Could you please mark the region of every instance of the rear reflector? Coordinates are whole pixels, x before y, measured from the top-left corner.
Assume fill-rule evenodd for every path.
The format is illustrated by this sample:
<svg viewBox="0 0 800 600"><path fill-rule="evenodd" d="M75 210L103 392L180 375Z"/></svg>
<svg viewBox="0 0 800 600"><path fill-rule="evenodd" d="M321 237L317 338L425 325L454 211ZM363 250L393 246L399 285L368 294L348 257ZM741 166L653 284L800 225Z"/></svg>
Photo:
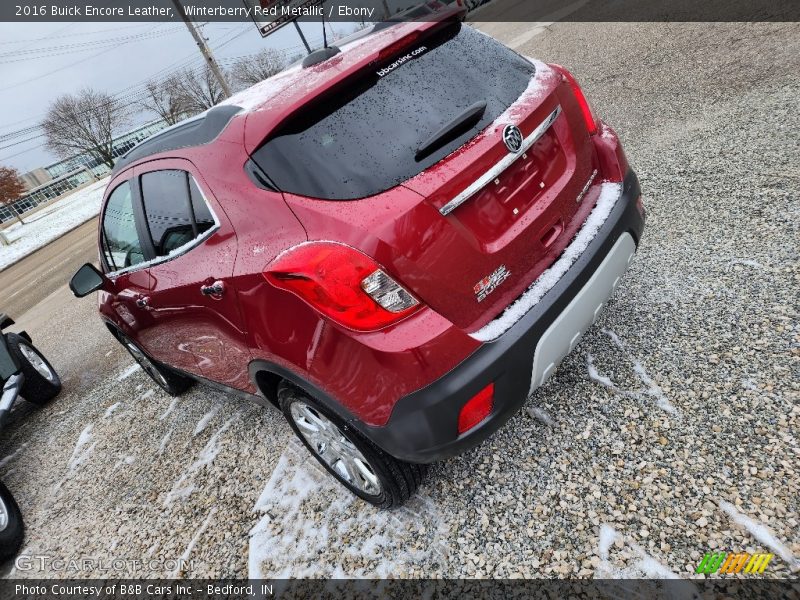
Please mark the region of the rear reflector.
<svg viewBox="0 0 800 600"><path fill-rule="evenodd" d="M458 433L461 434L473 428L483 421L491 412L493 407L494 383L491 383L465 403L460 412L458 422Z"/></svg>
<svg viewBox="0 0 800 600"><path fill-rule="evenodd" d="M646 218L646 211L641 194L636 201L636 206L640 214L643 219Z"/></svg>

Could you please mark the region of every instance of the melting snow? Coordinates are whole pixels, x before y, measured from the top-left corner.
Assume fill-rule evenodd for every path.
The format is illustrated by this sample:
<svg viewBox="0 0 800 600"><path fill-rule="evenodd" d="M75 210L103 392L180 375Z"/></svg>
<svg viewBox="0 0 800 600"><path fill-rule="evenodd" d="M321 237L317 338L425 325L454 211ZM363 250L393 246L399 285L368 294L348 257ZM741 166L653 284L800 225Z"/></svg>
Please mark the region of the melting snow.
<svg viewBox="0 0 800 600"><path fill-rule="evenodd" d="M173 398L170 404L165 412L161 415L160 414L159 420L163 420L172 413L177 405L178 401L178 398Z"/></svg>
<svg viewBox="0 0 800 600"><path fill-rule="evenodd" d="M202 432L208 425L213 418L217 415L223 405L217 401L212 407L200 420L197 424L193 434L195 436Z"/></svg>
<svg viewBox="0 0 800 600"><path fill-rule="evenodd" d="M554 425L554 421L550 415L544 410L538 407L531 407L527 409L528 414L533 418L541 422L550 428Z"/></svg>
<svg viewBox="0 0 800 600"><path fill-rule="evenodd" d="M220 438L232 424L234 420L238 417L238 413L231 417L214 433L201 451L196 461L189 466L181 475L165 498L164 506L169 506L175 499L183 499L189 496L195 490L194 485L188 481L194 474L205 466L211 464L221 450L220 442Z"/></svg>
<svg viewBox="0 0 800 600"><path fill-rule="evenodd" d="M117 377L117 381L122 381L133 375L136 371L141 369L140 365L137 363L130 366Z"/></svg>
<svg viewBox="0 0 800 600"><path fill-rule="evenodd" d="M4 233L11 243L8 247L3 246L0 255L0 270L18 261L95 216L99 213L103 193L108 182L106 178L73 193L28 216L22 216L26 223L22 225L17 222L5 228Z"/></svg>
<svg viewBox="0 0 800 600"><path fill-rule="evenodd" d="M175 579L179 575L183 566L187 564L190 555L198 541L208 527L217 510L215 506L209 513L190 541L177 563L176 569L172 573L170 577Z"/></svg>
<svg viewBox="0 0 800 600"><path fill-rule="evenodd" d="M159 446L158 455L162 455L166 449L168 443L174 431L174 427L169 429L162 439Z"/></svg>
<svg viewBox="0 0 800 600"><path fill-rule="evenodd" d="M120 402L116 402L108 407L105 411L104 414L104 418L108 418L109 417L118 409L121 404Z"/></svg>
<svg viewBox="0 0 800 600"><path fill-rule="evenodd" d="M611 526L607 524L602 524L599 533L598 552L600 562L595 571L594 579L681 579L681 577L648 553L644 548L633 542L627 543L635 556L628 567L617 567L610 561L610 551L615 542L623 541L622 536ZM693 598L697 590L693 585L687 582L683 587L671 590L678 593L672 597L683 598Z"/></svg>
<svg viewBox="0 0 800 600"><path fill-rule="evenodd" d="M254 508L262 517L250 532L248 572L250 578L322 577L331 578L361 577L388 578L408 576L408 567L412 565L440 566L446 561L446 549L442 541L447 531L441 516L432 502L419 492L405 507L391 511L378 510L362 502L331 478L296 440L292 440L281 457ZM336 559L321 562L319 551L330 546L340 549Z"/></svg>
<svg viewBox="0 0 800 600"><path fill-rule="evenodd" d="M794 557L790 549L776 538L768 528L764 525L739 512L734 505L724 501L720 501L719 505L722 510L726 512L729 516L736 524L745 529L756 539L763 544L769 547L774 553L779 555L787 564L792 571L800 570L800 560Z"/></svg>
<svg viewBox="0 0 800 600"><path fill-rule="evenodd" d="M3 468L9 463L22 451L27 447L28 443L26 442L22 444L15 450L10 454L0 460L0 468Z"/></svg>
<svg viewBox="0 0 800 600"><path fill-rule="evenodd" d="M601 186L601 190L596 205L575 237L556 262L539 276L529 288L496 319L492 321L470 336L481 342L493 341L508 330L535 306L547 292L551 290L586 249L608 217L620 196L622 184L605 182Z"/></svg>
<svg viewBox="0 0 800 600"><path fill-rule="evenodd" d="M69 470L72 471L86 460L94 449L96 442L92 442L93 436L92 437L93 424L88 424L82 431L77 442L70 459L68 465Z"/></svg>
<svg viewBox="0 0 800 600"><path fill-rule="evenodd" d="M67 465L68 470L66 476L53 486L53 493L58 492L63 485L69 478L73 471L90 457L97 443L92 441L93 437L92 432L93 428L93 424L89 423L82 431L77 441Z"/></svg>
<svg viewBox="0 0 800 600"><path fill-rule="evenodd" d="M658 407L667 413L678 416L679 412L671 403L662 390L649 375L639 360L632 355L618 335L611 330L603 329L603 333L607 335L633 365L633 370L645 387L637 391L622 390L608 377L601 374L594 365L594 357L591 353L587 353L586 358L587 371L590 379L606 387L620 395L639 400L653 399Z"/></svg>
<svg viewBox="0 0 800 600"><path fill-rule="evenodd" d="M754 260L748 259L737 259L735 258L728 261L727 264L731 266L738 265L750 266L750 267L758 269L765 269L764 265Z"/></svg>

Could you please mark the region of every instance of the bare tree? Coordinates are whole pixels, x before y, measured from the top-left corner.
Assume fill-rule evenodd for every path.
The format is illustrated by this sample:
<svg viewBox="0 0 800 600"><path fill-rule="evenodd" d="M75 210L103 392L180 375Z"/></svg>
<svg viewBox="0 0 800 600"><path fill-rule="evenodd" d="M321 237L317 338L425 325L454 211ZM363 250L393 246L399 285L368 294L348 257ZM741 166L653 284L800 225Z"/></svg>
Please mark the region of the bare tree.
<svg viewBox="0 0 800 600"><path fill-rule="evenodd" d="M187 116L189 112L180 76L173 74L161 80L149 80L145 87L145 98L139 103L144 109L156 114L169 125L173 125Z"/></svg>
<svg viewBox="0 0 800 600"><path fill-rule="evenodd" d="M21 196L25 193L26 189L19 177L18 171L11 167L0 167L0 204L8 206L11 211L21 224L25 224L19 213L13 205Z"/></svg>
<svg viewBox="0 0 800 600"><path fill-rule="evenodd" d="M110 167L114 166L113 144L113 133L127 122L128 116L120 100L105 93L96 91L90 88L85 88L74 95L68 94L59 97L52 103L42 124L46 137L48 148L63 158L86 153L95 157Z"/></svg>
<svg viewBox="0 0 800 600"><path fill-rule="evenodd" d="M226 96L210 68L206 67L197 72L189 69L184 70L180 75L180 85L182 89L182 98L189 113L195 114L207 110L222 101Z"/></svg>
<svg viewBox="0 0 800 600"><path fill-rule="evenodd" d="M262 81L276 74L284 69L287 64L282 54L274 49L267 48L254 55L238 60L233 66L231 70L232 78L237 86L244 88L249 87Z"/></svg>

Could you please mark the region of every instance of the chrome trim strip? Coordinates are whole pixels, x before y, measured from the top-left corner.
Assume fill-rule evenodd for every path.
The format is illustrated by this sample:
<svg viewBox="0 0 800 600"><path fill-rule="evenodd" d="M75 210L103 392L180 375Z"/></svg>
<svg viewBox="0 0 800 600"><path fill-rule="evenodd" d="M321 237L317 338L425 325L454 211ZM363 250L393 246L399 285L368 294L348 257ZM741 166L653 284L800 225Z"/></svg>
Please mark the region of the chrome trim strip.
<svg viewBox="0 0 800 600"><path fill-rule="evenodd" d="M496 179L513 164L541 138L561 113L561 108L559 104L547 118L525 139L519 152L515 154L509 154L499 161L488 171L460 194L439 209L441 215L446 216L481 190L492 181Z"/></svg>
<svg viewBox="0 0 800 600"><path fill-rule="evenodd" d="M213 218L215 223L213 227L194 239L175 249L168 255L154 258L149 261L144 261L135 265L106 273L107 277L113 280L122 275L131 273L158 265L182 256L195 248L204 242L220 229L221 223L214 210L197 181L190 172L186 171L193 180ZM102 223L98 226L102 227ZM101 252L103 252L102 245Z"/></svg>

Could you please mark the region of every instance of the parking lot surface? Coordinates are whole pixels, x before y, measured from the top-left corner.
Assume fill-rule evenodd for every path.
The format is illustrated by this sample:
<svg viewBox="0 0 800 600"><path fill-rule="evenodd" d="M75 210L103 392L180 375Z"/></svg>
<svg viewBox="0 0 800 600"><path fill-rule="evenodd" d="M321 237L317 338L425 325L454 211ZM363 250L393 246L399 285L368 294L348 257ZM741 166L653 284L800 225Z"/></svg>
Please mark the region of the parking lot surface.
<svg viewBox="0 0 800 600"><path fill-rule="evenodd" d="M0 444L0 476L17 498L27 520L27 537L21 554L60 558L143 559L146 564L116 577L360 576L375 577L691 577L706 551L774 553L764 577L786 577L800 568L800 330L797 295L800 284L800 154L797 98L800 94L800 39L793 24L551 24L532 35L529 24L490 24L480 26L526 55L567 66L581 82L596 112L616 129L641 180L649 221L634 264L600 319L553 377L497 435L467 454L435 465L418 495L400 511L380 512L349 496L308 458L279 414L199 386L177 400L158 390L100 324L93 299L75 300L64 286L37 298L32 292L24 312L15 315L62 375L65 391L47 407L18 406ZM34 568L12 571L17 577L107 576L102 570L70 572ZM16 277L33 272L39 260L34 254ZM67 267L46 274L67 281ZM10 300L0 292L0 309ZM180 558L190 562L169 570Z"/></svg>

